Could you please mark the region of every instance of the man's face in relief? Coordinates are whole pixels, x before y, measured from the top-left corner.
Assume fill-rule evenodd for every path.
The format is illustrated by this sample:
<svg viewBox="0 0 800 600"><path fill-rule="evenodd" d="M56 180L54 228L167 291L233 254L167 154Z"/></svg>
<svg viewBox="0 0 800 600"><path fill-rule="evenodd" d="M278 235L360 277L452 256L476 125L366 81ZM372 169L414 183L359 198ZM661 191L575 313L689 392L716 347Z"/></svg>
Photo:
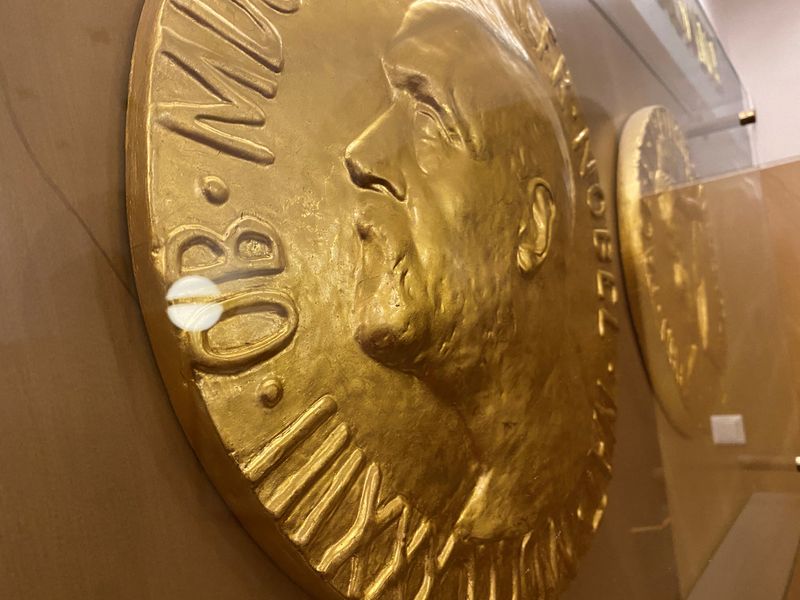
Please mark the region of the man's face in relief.
<svg viewBox="0 0 800 600"><path fill-rule="evenodd" d="M525 305L531 276L547 255L553 234L555 208L550 190L532 171L531 158L536 150L537 125L544 120L534 103L521 92L519 66L484 25L466 11L421 2L411 8L383 61L392 96L391 106L374 120L347 149L346 162L353 182L364 191L356 221L362 253L356 292L356 339L367 354L383 364L418 376L441 390L457 390L458 382L479 368L488 347L509 343L518 319L535 319L540 311Z"/></svg>

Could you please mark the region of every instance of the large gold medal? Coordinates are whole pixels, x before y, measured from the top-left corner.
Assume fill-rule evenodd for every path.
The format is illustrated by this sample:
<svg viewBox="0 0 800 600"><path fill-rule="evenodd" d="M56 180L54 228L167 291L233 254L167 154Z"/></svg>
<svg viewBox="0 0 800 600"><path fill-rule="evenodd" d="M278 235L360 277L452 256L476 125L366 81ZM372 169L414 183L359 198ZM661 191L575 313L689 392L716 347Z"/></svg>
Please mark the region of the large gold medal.
<svg viewBox="0 0 800 600"><path fill-rule="evenodd" d="M678 430L687 435L707 430L713 407L719 405L722 393L721 384L726 352L723 304L718 284L717 263L714 241L708 225L702 185L696 183L685 137L672 115L664 107L649 107L635 113L626 124L621 138L618 187L620 231L624 265L634 322L650 380L667 417Z"/></svg>
<svg viewBox="0 0 800 600"><path fill-rule="evenodd" d="M147 0L138 33L132 78L128 128L129 222L138 289L152 344L174 406L189 439L219 490L251 534L295 579L320 598L552 598L571 577L603 514L613 446L616 310L620 292L611 217L564 59L538 3L520 0L304 0Z"/></svg>

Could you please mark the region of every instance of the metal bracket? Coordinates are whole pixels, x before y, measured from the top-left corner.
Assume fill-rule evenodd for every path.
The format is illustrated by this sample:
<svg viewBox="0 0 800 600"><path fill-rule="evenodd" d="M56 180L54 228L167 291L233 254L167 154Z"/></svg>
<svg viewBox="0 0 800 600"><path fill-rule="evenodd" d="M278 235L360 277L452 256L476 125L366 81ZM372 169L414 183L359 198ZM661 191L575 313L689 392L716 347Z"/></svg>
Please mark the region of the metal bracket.
<svg viewBox="0 0 800 600"><path fill-rule="evenodd" d="M748 109L740 112L734 115L729 115L712 120L689 129L686 134L691 138L703 136L738 127L751 125L757 123L757 114L755 109Z"/></svg>

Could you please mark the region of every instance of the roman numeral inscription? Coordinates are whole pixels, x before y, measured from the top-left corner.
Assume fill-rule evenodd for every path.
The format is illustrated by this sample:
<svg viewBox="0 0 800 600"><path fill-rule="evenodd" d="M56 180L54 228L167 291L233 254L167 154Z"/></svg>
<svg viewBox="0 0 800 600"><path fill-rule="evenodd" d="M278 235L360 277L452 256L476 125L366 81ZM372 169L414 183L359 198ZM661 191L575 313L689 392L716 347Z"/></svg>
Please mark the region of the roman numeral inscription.
<svg viewBox="0 0 800 600"><path fill-rule="evenodd" d="M244 474L251 482L257 482L287 458L290 453L336 413L337 407L335 400L329 396L324 396L288 427L276 436L244 466Z"/></svg>
<svg viewBox="0 0 800 600"><path fill-rule="evenodd" d="M379 465L367 461L362 450L354 446L349 427L337 418L338 407L334 398L325 395L269 441L241 467L246 478L253 483L266 509L283 524L291 541L308 556L319 556L313 566L325 577L332 578L343 571L347 574L347 594L349 598L378 599L390 590L402 590L401 597L426 600L446 567L453 544L452 538L437 558L432 526L429 521L414 513L405 499L397 495L382 500L383 481ZM337 536L318 539L319 532L329 522L347 524ZM415 564L420 566L422 575L414 590L406 590L409 572ZM377 566L368 560L377 543L385 544L386 556ZM302 453L307 458L283 471L278 471L283 465ZM355 504L344 509L343 500L353 490L357 496ZM296 509L304 515L292 527L287 520Z"/></svg>
<svg viewBox="0 0 800 600"><path fill-rule="evenodd" d="M343 466L334 474L328 487L322 497L296 531L290 535L290 539L299 546L306 546L310 541L323 523L338 507L345 494L354 483L355 477L361 472L364 461L364 454L359 448L352 452Z"/></svg>
<svg viewBox="0 0 800 600"><path fill-rule="evenodd" d="M275 156L263 139L266 120L262 107L264 101L275 97L278 89L278 76L283 68L283 47L280 34L268 18L268 12L285 13L297 10L300 0L170 0L169 7L174 13L162 27L161 53L193 79L213 97L207 102L165 101L155 106L155 121L168 129L217 151L261 165L273 164ZM242 126L249 128L247 137L241 134Z"/></svg>
<svg viewBox="0 0 800 600"><path fill-rule="evenodd" d="M371 600L380 597L386 589L402 587L411 564L430 537L431 527L429 522L423 520L411 534L410 527L410 508L404 499L398 496L383 505L378 502L381 484L381 474L378 466L373 464L368 467L357 513L349 530L338 540L327 549L316 567L322 573L332 575L347 562L351 563L350 581L348 593L350 597ZM362 566L363 552L368 550L371 543L381 533L391 527L394 531L392 546L387 562L374 574L370 574L367 582ZM421 599L427 597L433 574L427 570L419 591L414 597ZM429 559L434 549L429 546Z"/></svg>

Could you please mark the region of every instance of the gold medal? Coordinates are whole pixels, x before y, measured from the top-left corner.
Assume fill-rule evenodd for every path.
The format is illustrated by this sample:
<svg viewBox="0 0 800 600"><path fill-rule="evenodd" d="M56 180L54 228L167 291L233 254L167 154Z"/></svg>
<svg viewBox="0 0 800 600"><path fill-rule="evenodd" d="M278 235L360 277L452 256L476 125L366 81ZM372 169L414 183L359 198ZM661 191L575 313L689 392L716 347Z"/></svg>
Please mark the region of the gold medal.
<svg viewBox="0 0 800 600"><path fill-rule="evenodd" d="M620 233L625 271L636 330L651 383L666 414L674 426L687 435L707 430L713 406L719 405L725 356L724 310L718 283L716 252L707 221L702 185L696 183L685 137L670 113L662 107L650 107L635 113L626 124L621 138L618 183Z"/></svg>
<svg viewBox="0 0 800 600"><path fill-rule="evenodd" d="M147 0L138 35L133 68L128 127L129 222L138 289L152 344L176 412L206 470L243 524L284 569L316 596L332 598L552 598L571 577L603 514L613 445L616 312L620 292L609 200L598 185L595 161L563 56L537 3L520 0L347 0Z"/></svg>

